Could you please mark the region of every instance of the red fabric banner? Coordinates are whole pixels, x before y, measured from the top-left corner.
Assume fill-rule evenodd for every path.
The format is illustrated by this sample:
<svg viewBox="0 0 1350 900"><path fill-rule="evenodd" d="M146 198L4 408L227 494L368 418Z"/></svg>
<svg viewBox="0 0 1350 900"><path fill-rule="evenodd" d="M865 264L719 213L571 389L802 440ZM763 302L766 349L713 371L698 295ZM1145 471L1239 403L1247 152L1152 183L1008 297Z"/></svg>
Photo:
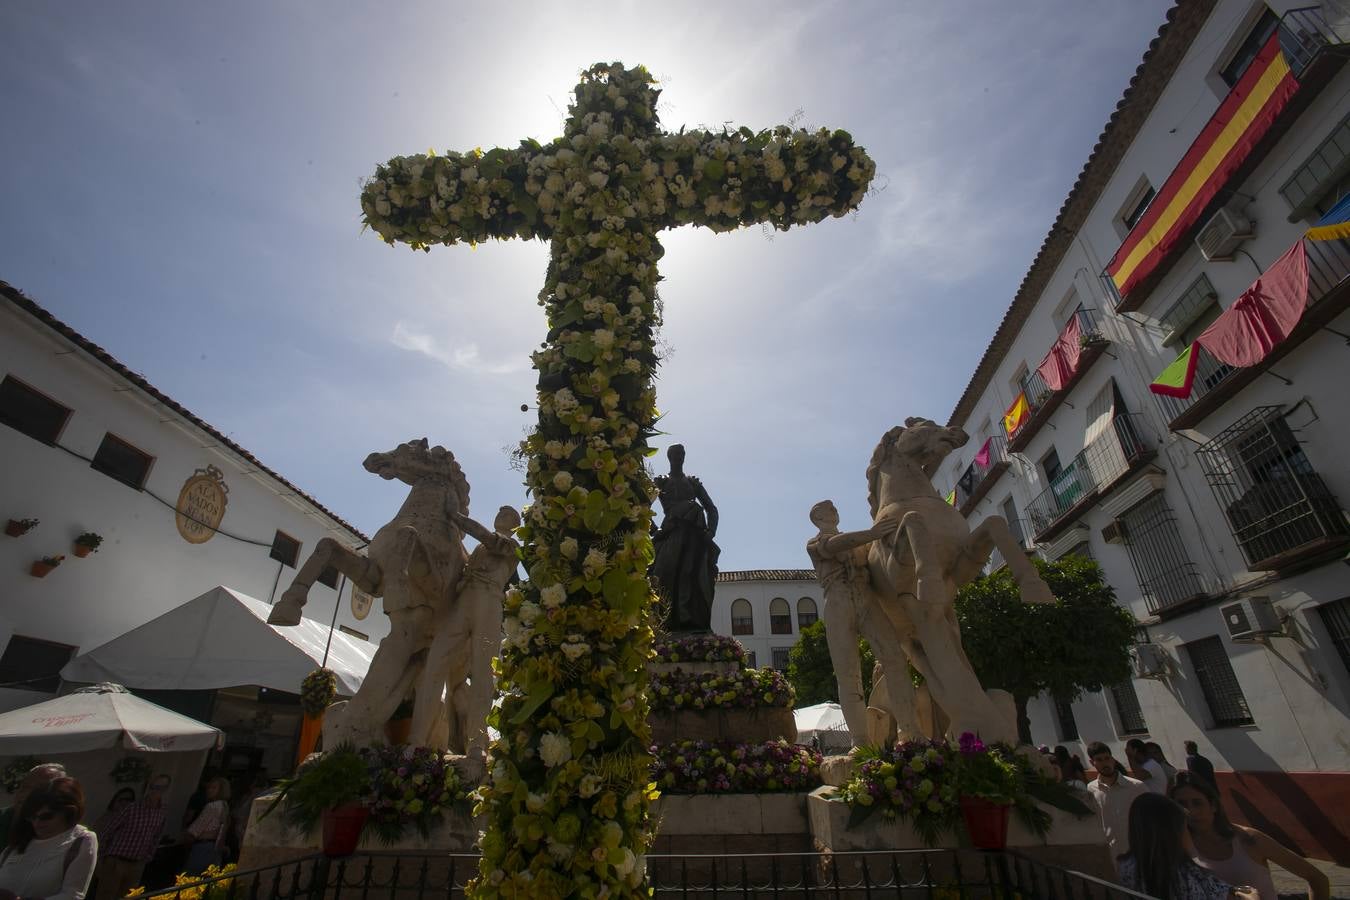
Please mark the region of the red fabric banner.
<svg viewBox="0 0 1350 900"><path fill-rule="evenodd" d="M982 468L988 468L990 461L990 445L993 438L987 438L983 445L974 458L974 464Z"/></svg>
<svg viewBox="0 0 1350 900"><path fill-rule="evenodd" d="M1255 281L1196 341L1219 361L1231 366L1246 367L1259 363L1277 345L1285 339L1297 324L1307 306L1308 282L1306 249L1303 240L1299 240Z"/></svg>
<svg viewBox="0 0 1350 900"><path fill-rule="evenodd" d="M1081 351L1081 328L1079 322L1079 315L1075 312L1071 317L1043 360L1036 369L1051 391L1059 391L1069 382L1076 371Z"/></svg>

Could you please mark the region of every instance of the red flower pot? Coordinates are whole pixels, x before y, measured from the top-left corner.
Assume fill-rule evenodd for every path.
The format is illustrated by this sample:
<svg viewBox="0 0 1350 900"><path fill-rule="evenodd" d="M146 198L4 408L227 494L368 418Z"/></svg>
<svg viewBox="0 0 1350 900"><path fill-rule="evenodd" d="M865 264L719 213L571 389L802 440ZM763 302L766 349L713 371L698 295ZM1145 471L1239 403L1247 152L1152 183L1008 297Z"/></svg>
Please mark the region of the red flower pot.
<svg viewBox="0 0 1350 900"><path fill-rule="evenodd" d="M369 809L362 804L354 803L324 811L322 818L323 839L322 844L322 851L326 856L335 857L349 856L354 853L360 840L362 830L369 816Z"/></svg>
<svg viewBox="0 0 1350 900"><path fill-rule="evenodd" d="M9 519L5 528L5 535L17 538L26 533L29 529L23 525L23 523L18 520Z"/></svg>
<svg viewBox="0 0 1350 900"><path fill-rule="evenodd" d="M1008 822L1011 805L997 803L978 797L961 796L959 802L965 825L973 846L978 849L998 850L1006 848Z"/></svg>
<svg viewBox="0 0 1350 900"><path fill-rule="evenodd" d="M80 544L75 544L73 547L73 552L76 557L80 558L84 558L90 555L94 551L90 547Z"/></svg>
<svg viewBox="0 0 1350 900"><path fill-rule="evenodd" d="M385 723L384 732L387 742L393 746L400 746L409 743L411 732L412 719L410 718L390 719Z"/></svg>
<svg viewBox="0 0 1350 900"><path fill-rule="evenodd" d="M56 567L41 561L34 561L30 568L30 574L35 577L40 578L46 577Z"/></svg>

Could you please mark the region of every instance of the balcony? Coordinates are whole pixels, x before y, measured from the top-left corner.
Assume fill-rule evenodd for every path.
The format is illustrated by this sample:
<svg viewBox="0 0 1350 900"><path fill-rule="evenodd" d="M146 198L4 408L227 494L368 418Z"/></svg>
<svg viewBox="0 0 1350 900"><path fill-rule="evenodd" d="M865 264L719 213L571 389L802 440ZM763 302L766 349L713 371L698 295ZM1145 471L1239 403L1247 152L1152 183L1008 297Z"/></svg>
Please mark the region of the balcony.
<svg viewBox="0 0 1350 900"><path fill-rule="evenodd" d="M1196 451L1208 482L1251 571L1282 571L1304 562L1343 554L1350 543L1350 526L1335 497L1313 467L1285 419L1282 407L1266 406L1255 409Z"/></svg>
<svg viewBox="0 0 1350 900"><path fill-rule="evenodd" d="M1142 417L1137 414L1120 414L1111 421L1111 426L1073 458L1027 508L1036 543L1042 543L1054 537L1074 522L1085 510L1156 456L1155 442Z"/></svg>
<svg viewBox="0 0 1350 900"><path fill-rule="evenodd" d="M1350 307L1350 241L1308 241L1306 243L1309 283L1307 311L1288 337L1255 366L1239 368L1224 365L1198 346L1191 352L1199 354L1192 394L1186 399L1154 395L1162 411L1169 420L1169 429L1174 432L1193 427L1209 416L1305 341Z"/></svg>
<svg viewBox="0 0 1350 900"><path fill-rule="evenodd" d="M1064 401L1083 376L1105 351L1109 343L1102 335L1093 316L1094 310L1080 307L1075 312L1065 330L1076 325L1079 334L1080 352L1073 372L1059 390L1052 390L1038 371L1034 370L1022 379L1021 390L1027 401L1029 411L1027 417L1015 430L1008 434L1007 451L1014 453L1022 451Z"/></svg>
<svg viewBox="0 0 1350 900"><path fill-rule="evenodd" d="M994 436L988 439L988 451L987 458L983 464L974 460L956 482L956 505L963 516L969 516L976 506L987 494L999 477L1009 468L1011 461L1007 451L1007 440L1001 436Z"/></svg>

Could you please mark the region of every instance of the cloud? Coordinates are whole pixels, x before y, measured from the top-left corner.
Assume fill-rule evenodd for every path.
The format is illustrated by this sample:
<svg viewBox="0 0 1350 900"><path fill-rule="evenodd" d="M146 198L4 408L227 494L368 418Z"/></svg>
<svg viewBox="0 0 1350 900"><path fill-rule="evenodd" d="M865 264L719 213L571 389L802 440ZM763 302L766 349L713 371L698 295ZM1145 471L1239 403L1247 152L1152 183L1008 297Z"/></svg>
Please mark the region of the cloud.
<svg viewBox="0 0 1350 900"><path fill-rule="evenodd" d="M425 356L455 370L490 375L501 375L514 373L525 369L524 360L510 360L492 361L483 357L476 342L469 342L452 346L399 319L395 324L389 340L396 348Z"/></svg>

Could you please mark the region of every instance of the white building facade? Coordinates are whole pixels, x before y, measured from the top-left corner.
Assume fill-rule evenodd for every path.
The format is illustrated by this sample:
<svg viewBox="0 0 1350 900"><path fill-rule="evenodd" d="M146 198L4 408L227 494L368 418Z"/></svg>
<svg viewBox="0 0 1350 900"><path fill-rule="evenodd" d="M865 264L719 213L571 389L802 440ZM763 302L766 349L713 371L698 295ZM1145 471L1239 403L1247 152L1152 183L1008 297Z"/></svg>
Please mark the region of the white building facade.
<svg viewBox="0 0 1350 900"><path fill-rule="evenodd" d="M735 637L750 654L752 667L770 667L785 671L788 664L788 654L799 638L802 628L817 621L823 613L824 598L813 569L762 569L718 572L715 593L711 616L713 633Z"/></svg>
<svg viewBox="0 0 1350 900"><path fill-rule="evenodd" d="M268 603L286 589L299 564L323 536L355 549L368 542L364 535L11 286L0 281L0 523L39 521L20 535L0 538L0 711L39 702L60 688L59 670L69 660L222 584ZM352 610L350 586L330 571L312 590L307 615L326 622L378 641L389 628L380 610L358 622ZM75 538L88 531L103 538L98 551L79 559L74 552ZM33 563L62 555L65 559L44 577L33 575ZM182 635L185 641L210 641L208 634Z"/></svg>
<svg viewBox="0 0 1350 900"><path fill-rule="evenodd" d="M1156 740L1179 766L1183 740L1194 740L1219 771L1230 813L1271 831L1312 855L1350 862L1350 575L1345 501L1350 500L1350 346L1350 242L1304 239L1304 234L1350 190L1350 72L1342 68L1349 32L1333 11L1238 0L1203 0L1175 6L1110 120L950 419L972 436L933 479L974 525L989 515L1004 515L1031 551L1050 559L1076 552L1092 556L1140 626L1135 679L1069 704L1045 696L1030 706L1034 741L1083 751L1085 742L1102 739L1117 748L1134 735ZM1308 262L1308 299L1292 332L1270 338L1254 365L1227 366L1194 342L1254 281L1301 241ZM1154 394L1149 385L1189 346L1196 359L1193 385L1185 397ZM1057 343L1068 363L1045 364Z"/></svg>

